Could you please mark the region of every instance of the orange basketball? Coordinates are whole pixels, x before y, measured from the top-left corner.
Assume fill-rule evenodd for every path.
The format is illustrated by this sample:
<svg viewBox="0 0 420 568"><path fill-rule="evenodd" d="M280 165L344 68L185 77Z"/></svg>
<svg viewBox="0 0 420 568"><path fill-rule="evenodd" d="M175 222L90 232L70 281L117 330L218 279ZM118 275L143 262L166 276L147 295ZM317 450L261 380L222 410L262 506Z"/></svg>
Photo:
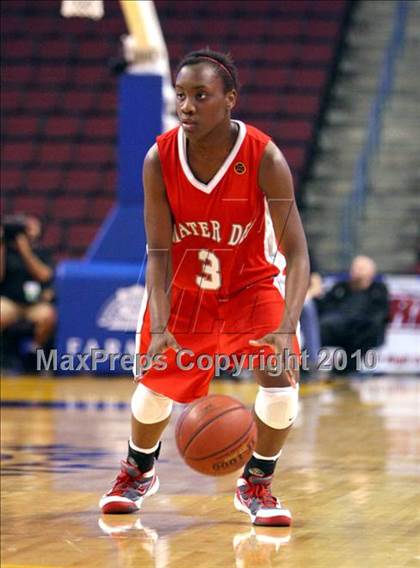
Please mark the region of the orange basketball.
<svg viewBox="0 0 420 568"><path fill-rule="evenodd" d="M196 471L207 475L220 476L236 471L248 461L254 448L256 440L256 427L251 412L239 401L229 396L223 395L210 395L195 402L188 406L179 418L176 427L176 441L179 452L187 464Z"/></svg>

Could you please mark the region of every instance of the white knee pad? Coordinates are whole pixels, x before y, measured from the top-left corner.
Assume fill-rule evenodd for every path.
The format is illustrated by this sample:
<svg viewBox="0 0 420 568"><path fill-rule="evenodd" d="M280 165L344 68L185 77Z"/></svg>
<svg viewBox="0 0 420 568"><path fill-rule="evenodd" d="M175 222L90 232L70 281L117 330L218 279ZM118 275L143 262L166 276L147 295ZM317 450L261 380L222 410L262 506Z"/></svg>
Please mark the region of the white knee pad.
<svg viewBox="0 0 420 568"><path fill-rule="evenodd" d="M132 415L140 422L146 424L152 424L160 422L166 419L171 414L173 403L173 401L166 396L156 393L140 383L137 387L132 397L131 404Z"/></svg>
<svg viewBox="0 0 420 568"><path fill-rule="evenodd" d="M298 392L299 384L295 387L271 388L260 387L255 402L255 413L262 422L274 429L284 429L293 424L297 416L298 410Z"/></svg>

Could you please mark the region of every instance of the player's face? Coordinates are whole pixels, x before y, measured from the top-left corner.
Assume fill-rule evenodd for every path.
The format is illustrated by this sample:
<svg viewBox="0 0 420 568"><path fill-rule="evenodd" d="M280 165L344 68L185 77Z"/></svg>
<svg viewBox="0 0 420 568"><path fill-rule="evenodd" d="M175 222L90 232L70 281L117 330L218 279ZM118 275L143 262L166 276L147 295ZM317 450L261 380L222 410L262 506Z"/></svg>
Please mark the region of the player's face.
<svg viewBox="0 0 420 568"><path fill-rule="evenodd" d="M236 92L233 90L225 93L223 81L211 65L203 63L183 67L178 74L175 87L177 104L177 115L188 138L202 138L220 124L230 119L230 113L236 101Z"/></svg>

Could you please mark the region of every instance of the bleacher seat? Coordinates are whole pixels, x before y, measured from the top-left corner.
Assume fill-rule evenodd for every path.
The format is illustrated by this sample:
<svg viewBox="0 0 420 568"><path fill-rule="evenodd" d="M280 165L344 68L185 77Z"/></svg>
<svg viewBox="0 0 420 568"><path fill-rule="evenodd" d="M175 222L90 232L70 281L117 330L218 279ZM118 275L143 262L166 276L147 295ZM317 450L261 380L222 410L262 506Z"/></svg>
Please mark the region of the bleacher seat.
<svg viewBox="0 0 420 568"><path fill-rule="evenodd" d="M62 103L63 108L67 109L71 109L72 113L86 113L94 107L94 105L96 109L97 101L94 92L90 91L82 91L78 89L73 89L64 93Z"/></svg>
<svg viewBox="0 0 420 568"><path fill-rule="evenodd" d="M47 61L50 60L57 60L60 62L66 61L69 56L71 56L73 49L73 47L71 43L64 42L60 39L53 38L44 40L40 46L39 51L37 55Z"/></svg>
<svg viewBox="0 0 420 568"><path fill-rule="evenodd" d="M2 163L8 164L10 162L23 165L33 160L35 155L36 150L36 146L29 142L12 142L7 144L2 147Z"/></svg>
<svg viewBox="0 0 420 568"><path fill-rule="evenodd" d="M38 158L41 163L46 165L53 164L59 166L63 166L71 161L74 150L73 145L66 143L61 143L54 141L56 142L44 142L38 150Z"/></svg>
<svg viewBox="0 0 420 568"><path fill-rule="evenodd" d="M10 197L20 190L21 190L23 186L22 179L22 169L19 167L13 169L9 167L3 167L2 172L1 187L4 194Z"/></svg>
<svg viewBox="0 0 420 568"><path fill-rule="evenodd" d="M305 146L301 145L294 145L296 146L288 145L284 145L282 149L287 161L288 161L289 165L292 169L296 168L297 170L301 170L304 162L305 156Z"/></svg>
<svg viewBox="0 0 420 568"><path fill-rule="evenodd" d="M84 194L95 193L100 191L102 174L101 170L94 168L90 170L83 170L77 165L74 170L70 169L66 177L66 186L69 194L79 193Z"/></svg>
<svg viewBox="0 0 420 568"><path fill-rule="evenodd" d="M21 93L20 89L1 89L1 110L3 115L9 114L11 115L19 110L20 106Z"/></svg>
<svg viewBox="0 0 420 568"><path fill-rule="evenodd" d="M47 64L38 67L34 76L34 83L42 87L49 85L54 87L56 89L64 88L64 85L68 82L70 75L69 68L60 64L54 65Z"/></svg>
<svg viewBox="0 0 420 568"><path fill-rule="evenodd" d="M275 42L280 40L283 41L285 37L290 41L295 41L294 45L296 46L296 39L301 35L304 24L304 20L288 18L284 21L280 21L276 23L275 28L267 30L266 35L271 41Z"/></svg>
<svg viewBox="0 0 420 568"><path fill-rule="evenodd" d="M30 58L33 54L33 49L32 40L30 37L26 38L16 38L10 37L10 39L4 41L3 47L5 56L7 57L11 56L15 59L23 59Z"/></svg>
<svg viewBox="0 0 420 568"><path fill-rule="evenodd" d="M319 109L320 97L316 95L309 95L294 94L290 95L286 95L282 103L282 107L285 113L295 117L300 116L306 116L312 119L317 115Z"/></svg>
<svg viewBox="0 0 420 568"><path fill-rule="evenodd" d="M307 43L309 44L302 45L299 50L298 59L301 63L312 64L325 65L328 69L328 65L331 61L333 57L334 51L334 44L330 43L322 44Z"/></svg>
<svg viewBox="0 0 420 568"><path fill-rule="evenodd" d="M299 69L295 69L295 71L291 77L291 86L297 90L303 89L310 90L316 92L323 88L325 84L327 74L325 69L305 69L301 68Z"/></svg>
<svg viewBox="0 0 420 568"><path fill-rule="evenodd" d="M32 15L20 17L20 24L18 28L20 32L28 26L34 39L37 38L44 38L54 33L57 28L57 18L47 13L44 15ZM16 11L20 10L18 1L15 7ZM12 7L9 5L14 3L13 2L8 3L8 7ZM50 3L51 10L54 3ZM53 7L56 9L57 5ZM39 4L43 4L41 1Z"/></svg>
<svg viewBox="0 0 420 568"><path fill-rule="evenodd" d="M11 63L4 66L2 72L2 78L6 84L15 84L17 83L21 85L26 83L30 81L35 74L35 70L33 66L25 63L21 64L13 64Z"/></svg>
<svg viewBox="0 0 420 568"><path fill-rule="evenodd" d="M21 138L26 138L30 136L35 136L38 130L40 120L39 117L33 116L18 116L10 116L5 122L5 132L6 136L12 139Z"/></svg>
<svg viewBox="0 0 420 568"><path fill-rule="evenodd" d="M114 117L98 116L86 118L85 125L85 136L90 139L95 138L107 138L112 140L115 135L116 122Z"/></svg>
<svg viewBox="0 0 420 568"><path fill-rule="evenodd" d="M78 45L78 47L84 59L88 61L94 60L102 66L102 62L106 61L109 56L109 49L107 45L94 39L89 40L85 40L82 44Z"/></svg>
<svg viewBox="0 0 420 568"><path fill-rule="evenodd" d="M82 66L72 70L72 75L71 79L73 85L77 86L88 86L94 84L97 88L101 86L108 78L108 72L105 66L105 61L103 65L96 65Z"/></svg>
<svg viewBox="0 0 420 568"><path fill-rule="evenodd" d="M17 196L14 201L14 208L16 212L29 212L33 214L38 216L43 219L48 215L49 211L49 202L42 197L44 196Z"/></svg>
<svg viewBox="0 0 420 568"><path fill-rule="evenodd" d="M77 163L81 165L88 164L94 164L99 166L97 167L105 166L115 160L115 149L107 143L86 143L76 148L76 154L75 159Z"/></svg>
<svg viewBox="0 0 420 568"><path fill-rule="evenodd" d="M308 22L305 31L305 36L309 38L321 38L323 41L332 40L336 37L339 31L339 28L334 21L329 22L320 20L312 20Z"/></svg>
<svg viewBox="0 0 420 568"><path fill-rule="evenodd" d="M51 90L47 90L43 89L39 91L35 90L35 89L31 91L30 109L27 109L35 113L40 113L53 112L57 105L60 95L60 93L55 90L55 86Z"/></svg>
<svg viewBox="0 0 420 568"><path fill-rule="evenodd" d="M50 116L47 121L44 131L46 138L59 138L64 139L73 138L79 132L80 126L80 122L77 118L68 116Z"/></svg>
<svg viewBox="0 0 420 568"><path fill-rule="evenodd" d="M34 169L28 173L27 184L35 193L43 193L52 195L61 189L62 183L62 178L63 174L61 168L54 169Z"/></svg>
<svg viewBox="0 0 420 568"><path fill-rule="evenodd" d="M46 228L45 233L43 239L45 246L51 249L56 251L60 247L61 241L62 227L58 224L49 224Z"/></svg>
<svg viewBox="0 0 420 568"><path fill-rule="evenodd" d="M54 203L54 208L55 214L59 220L75 220L77 221L84 220L88 211L88 199L81 196L63 196L56 199Z"/></svg>

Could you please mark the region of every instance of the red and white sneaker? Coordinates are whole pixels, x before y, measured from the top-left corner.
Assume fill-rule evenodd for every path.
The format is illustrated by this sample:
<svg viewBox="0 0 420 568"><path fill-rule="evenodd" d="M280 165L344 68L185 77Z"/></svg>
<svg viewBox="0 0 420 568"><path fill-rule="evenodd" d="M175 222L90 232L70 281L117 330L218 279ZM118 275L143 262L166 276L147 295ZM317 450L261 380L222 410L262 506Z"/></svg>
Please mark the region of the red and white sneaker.
<svg viewBox="0 0 420 568"><path fill-rule="evenodd" d="M104 514L132 513L140 510L143 499L156 493L159 488L159 480L155 472L155 467L145 473L141 472L138 467L124 460L121 463L121 469L115 481L113 486L107 493L103 495L99 502L99 506Z"/></svg>
<svg viewBox="0 0 420 568"><path fill-rule="evenodd" d="M251 476L248 479L240 478L237 483L237 488L234 500L234 505L237 510L247 513L251 519L252 523L259 526L290 526L292 522L291 514L289 510L282 507L280 501L271 494L271 484L272 476L259 477Z"/></svg>

